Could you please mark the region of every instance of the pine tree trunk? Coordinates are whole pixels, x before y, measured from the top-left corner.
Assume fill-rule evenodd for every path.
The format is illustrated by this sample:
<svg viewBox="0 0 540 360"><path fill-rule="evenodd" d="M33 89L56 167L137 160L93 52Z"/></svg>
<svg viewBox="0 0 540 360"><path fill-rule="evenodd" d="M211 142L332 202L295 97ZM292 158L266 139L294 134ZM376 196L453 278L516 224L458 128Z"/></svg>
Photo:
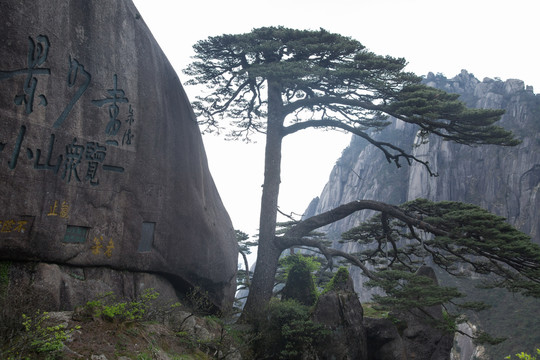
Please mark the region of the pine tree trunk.
<svg viewBox="0 0 540 360"><path fill-rule="evenodd" d="M278 200L280 183L281 159L283 118L281 93L279 85L269 81L268 90L268 118L266 139L264 181L261 203L259 234L259 242L257 256L257 260L249 293L244 309L243 318L249 318L264 310L272 295L279 257L282 251L277 245L275 239Z"/></svg>

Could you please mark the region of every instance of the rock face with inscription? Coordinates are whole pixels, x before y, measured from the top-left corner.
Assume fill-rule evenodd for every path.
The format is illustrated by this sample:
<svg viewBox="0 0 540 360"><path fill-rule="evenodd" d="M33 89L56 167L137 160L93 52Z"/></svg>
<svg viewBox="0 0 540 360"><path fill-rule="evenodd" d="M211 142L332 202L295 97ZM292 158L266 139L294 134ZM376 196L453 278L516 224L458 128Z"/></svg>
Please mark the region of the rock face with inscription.
<svg viewBox="0 0 540 360"><path fill-rule="evenodd" d="M51 263L76 269L107 268L113 271L155 274L167 279L178 292L196 286L205 291L218 308L230 305L234 297L237 249L233 228L210 175L200 133L188 100L176 74L130 0L56 0L52 1L9 0L0 2L0 118L0 261Z"/></svg>

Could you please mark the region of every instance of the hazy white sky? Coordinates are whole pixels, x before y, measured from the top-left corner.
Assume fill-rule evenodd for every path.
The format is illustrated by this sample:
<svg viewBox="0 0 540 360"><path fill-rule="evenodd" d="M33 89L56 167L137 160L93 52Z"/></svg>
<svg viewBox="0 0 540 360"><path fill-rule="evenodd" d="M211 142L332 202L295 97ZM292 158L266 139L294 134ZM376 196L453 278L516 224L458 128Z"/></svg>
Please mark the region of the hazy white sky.
<svg viewBox="0 0 540 360"><path fill-rule="evenodd" d="M264 26L283 26L302 29L316 29L321 28L357 39L370 50L379 54L406 58L409 63L407 69L421 76L433 71L452 78L464 68L481 80L485 77L506 79L517 78L534 87L536 93L540 90L540 23L538 19L538 0L454 0L450 1L432 0L274 0L270 1L224 0L133 0L136 6L183 82L188 78L181 72L191 60L193 43L209 36L249 32L253 28ZM236 228L254 235L257 228L263 169L263 138L256 144L245 144L241 142L227 142L211 135L203 137L211 171L221 196ZM280 206L283 211L301 213L312 198L319 195L335 162L351 138L347 135L328 132L311 132L287 137L284 144ZM195 98L195 88L185 87L190 100Z"/></svg>

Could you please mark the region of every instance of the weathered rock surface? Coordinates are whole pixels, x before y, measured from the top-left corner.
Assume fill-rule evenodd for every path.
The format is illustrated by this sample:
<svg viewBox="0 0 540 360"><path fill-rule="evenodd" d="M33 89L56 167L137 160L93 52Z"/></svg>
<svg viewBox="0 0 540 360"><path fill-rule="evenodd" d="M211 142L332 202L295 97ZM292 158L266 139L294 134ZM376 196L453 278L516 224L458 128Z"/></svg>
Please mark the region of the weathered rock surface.
<svg viewBox="0 0 540 360"><path fill-rule="evenodd" d="M176 290L167 279L159 275L140 272L119 271L104 267L77 267L47 263L15 262L10 265L9 274L10 282L2 295L2 305L12 309L17 313L30 313L32 305L50 311L56 311L68 308L73 309L99 297L107 293L113 293L117 299L134 299L143 294L145 289L151 288L158 292L161 300L174 302L178 301Z"/></svg>
<svg viewBox="0 0 540 360"><path fill-rule="evenodd" d="M0 2L0 54L0 192L0 260L33 261L85 268L105 267L116 270L162 274L176 285L200 286L220 308L231 304L234 295L237 251L233 228L210 175L198 127L187 98L176 74L130 0L107 1L59 0L38 2L27 0L9 0Z"/></svg>
<svg viewBox="0 0 540 360"><path fill-rule="evenodd" d="M366 330L368 349L368 358L371 360L407 360L407 356L405 350L401 337L394 323L387 319L364 318L364 326Z"/></svg>
<svg viewBox="0 0 540 360"><path fill-rule="evenodd" d="M343 286L337 287L321 295L318 300L313 315L314 321L324 325L330 331L329 340L322 352L318 354L321 359L351 359L359 360L368 359L367 354L367 349L366 334L363 323L363 309L357 295L354 290L350 277L347 282Z"/></svg>

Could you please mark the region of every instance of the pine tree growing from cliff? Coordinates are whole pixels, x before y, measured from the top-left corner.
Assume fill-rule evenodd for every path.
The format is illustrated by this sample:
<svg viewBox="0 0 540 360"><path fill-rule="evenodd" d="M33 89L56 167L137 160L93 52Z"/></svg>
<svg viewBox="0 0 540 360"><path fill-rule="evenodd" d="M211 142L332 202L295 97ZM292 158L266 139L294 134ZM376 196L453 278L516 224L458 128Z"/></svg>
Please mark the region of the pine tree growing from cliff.
<svg viewBox="0 0 540 360"><path fill-rule="evenodd" d="M199 97L193 104L202 126L211 131L225 127L230 130L229 135L236 138L248 138L254 133L264 133L266 138L264 180L261 206L257 263L243 315L252 315L263 309L271 298L279 256L287 248L303 245L317 248L327 256L351 257L352 255L326 248L320 241L309 236L312 230L338 220L356 211L368 209L402 217L423 228L420 220L392 206L372 201L361 201L343 205L331 211L300 222L283 234L276 234L282 141L285 137L308 128L340 129L361 137L383 152L387 161L401 167L402 163L420 162L431 172L429 165L409 152L390 143L378 141L372 137L373 132L388 125L387 117L391 116L417 126L421 136L433 134L458 143L473 145L490 144L512 146L519 143L511 133L494 124L504 112L500 110L468 109L455 95L422 85L421 78L405 70L406 59L378 55L368 51L356 40L323 30L297 30L280 27L263 27L244 34L215 36L194 44L195 59L185 71L193 78L187 84L206 85L209 91L207 95ZM359 261L354 263L368 271Z"/></svg>

